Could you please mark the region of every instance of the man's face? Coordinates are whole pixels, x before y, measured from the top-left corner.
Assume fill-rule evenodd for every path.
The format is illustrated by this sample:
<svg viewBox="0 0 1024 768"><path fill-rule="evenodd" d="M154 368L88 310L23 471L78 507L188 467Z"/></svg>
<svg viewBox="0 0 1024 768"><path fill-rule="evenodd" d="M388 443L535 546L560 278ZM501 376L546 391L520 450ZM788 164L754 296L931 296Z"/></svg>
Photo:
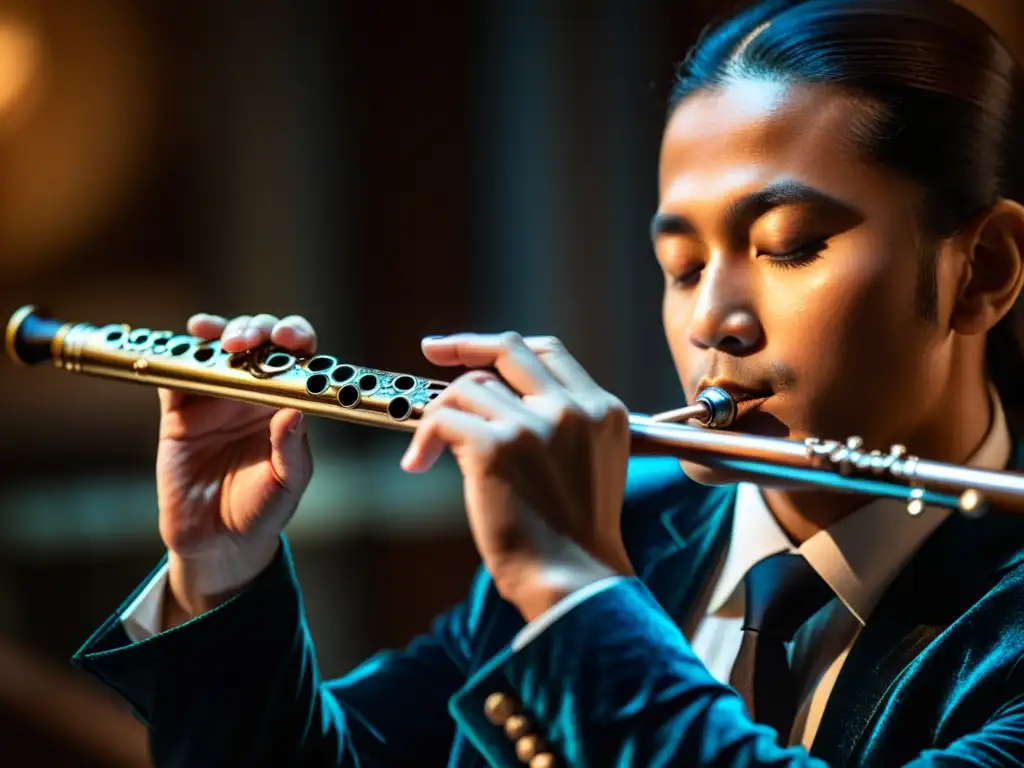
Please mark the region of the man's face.
<svg viewBox="0 0 1024 768"><path fill-rule="evenodd" d="M846 96L821 86L788 86L743 80L716 93L699 92L680 104L667 125L660 161L659 208L653 225L654 249L665 276L663 322L672 354L689 403L705 384L723 385L749 399L732 430L798 439L864 437L866 449L887 449L894 442L909 444L941 410L942 387L949 375L951 340L945 323L952 297L940 268L936 321L920 308L924 249L913 222L917 196L910 185L883 169L871 167L856 155L851 130L857 114ZM721 482L724 477L684 463L687 473L701 482Z"/></svg>

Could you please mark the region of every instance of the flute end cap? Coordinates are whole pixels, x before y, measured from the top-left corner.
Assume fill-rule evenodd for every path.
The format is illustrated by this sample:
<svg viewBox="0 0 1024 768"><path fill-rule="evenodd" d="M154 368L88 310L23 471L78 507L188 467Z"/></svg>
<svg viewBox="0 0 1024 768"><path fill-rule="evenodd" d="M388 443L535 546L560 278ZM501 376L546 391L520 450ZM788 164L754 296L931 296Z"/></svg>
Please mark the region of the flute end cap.
<svg viewBox="0 0 1024 768"><path fill-rule="evenodd" d="M14 363L23 366L27 366L28 362L19 355L17 349L17 341L19 332L25 320L40 310L36 305L29 304L21 307L12 314L7 324L5 334L5 349L8 356Z"/></svg>

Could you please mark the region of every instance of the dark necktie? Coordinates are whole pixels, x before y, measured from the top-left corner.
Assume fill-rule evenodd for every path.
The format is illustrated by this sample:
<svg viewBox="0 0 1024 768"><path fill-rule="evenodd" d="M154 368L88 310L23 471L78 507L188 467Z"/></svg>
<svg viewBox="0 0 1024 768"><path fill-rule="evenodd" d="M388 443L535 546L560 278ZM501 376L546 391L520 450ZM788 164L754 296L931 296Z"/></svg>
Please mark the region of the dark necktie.
<svg viewBox="0 0 1024 768"><path fill-rule="evenodd" d="M730 683L742 696L749 712L755 721L777 729L779 744L786 745L795 718L798 692L789 664L785 645L802 625L828 602L834 593L801 554L780 553L761 560L750 569L744 579L745 593L745 612L742 643L731 673Z"/></svg>

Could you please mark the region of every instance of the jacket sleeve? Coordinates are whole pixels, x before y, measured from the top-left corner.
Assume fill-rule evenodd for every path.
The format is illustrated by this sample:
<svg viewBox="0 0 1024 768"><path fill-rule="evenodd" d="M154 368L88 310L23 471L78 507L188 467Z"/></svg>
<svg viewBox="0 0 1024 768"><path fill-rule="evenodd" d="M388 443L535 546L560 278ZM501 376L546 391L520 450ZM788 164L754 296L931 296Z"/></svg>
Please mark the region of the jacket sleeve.
<svg viewBox="0 0 1024 768"><path fill-rule="evenodd" d="M151 755L156 766L352 766L376 766L445 764L455 727L447 711L448 700L466 681L469 603L463 603L437 618L430 630L402 650L380 652L340 679L322 682L304 615L301 595L287 542L282 536L282 548L272 565L241 593L205 615L140 642L131 642L120 620L125 609L145 587L146 581L94 634L71 660L121 695L149 730Z"/></svg>
<svg viewBox="0 0 1024 768"><path fill-rule="evenodd" d="M714 679L692 651L685 637L638 578L620 580L570 608L519 648L511 645L479 671L451 702L453 714L492 765L510 768L522 765L515 740L508 737L500 719L486 716L488 699L497 695L505 698L505 711L524 716L539 741L535 748L560 756L560 764L577 768L666 768L670 766L756 768L829 768L801 746L779 747L774 729L752 722L737 692ZM1007 768L1024 765L1024 684L1024 663L1019 665L1006 690L1006 702L980 729L948 744L890 764L914 768Z"/></svg>

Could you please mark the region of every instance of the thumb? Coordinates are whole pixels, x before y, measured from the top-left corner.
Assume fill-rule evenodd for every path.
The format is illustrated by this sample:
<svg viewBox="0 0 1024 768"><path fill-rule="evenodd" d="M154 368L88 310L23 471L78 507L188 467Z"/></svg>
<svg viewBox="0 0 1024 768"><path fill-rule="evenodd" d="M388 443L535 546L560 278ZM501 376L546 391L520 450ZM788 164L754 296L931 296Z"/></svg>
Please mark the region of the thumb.
<svg viewBox="0 0 1024 768"><path fill-rule="evenodd" d="M276 412L270 420L271 462L276 476L286 491L293 492L302 492L310 480L312 472L312 456L309 448L306 422L301 411L286 408Z"/></svg>

